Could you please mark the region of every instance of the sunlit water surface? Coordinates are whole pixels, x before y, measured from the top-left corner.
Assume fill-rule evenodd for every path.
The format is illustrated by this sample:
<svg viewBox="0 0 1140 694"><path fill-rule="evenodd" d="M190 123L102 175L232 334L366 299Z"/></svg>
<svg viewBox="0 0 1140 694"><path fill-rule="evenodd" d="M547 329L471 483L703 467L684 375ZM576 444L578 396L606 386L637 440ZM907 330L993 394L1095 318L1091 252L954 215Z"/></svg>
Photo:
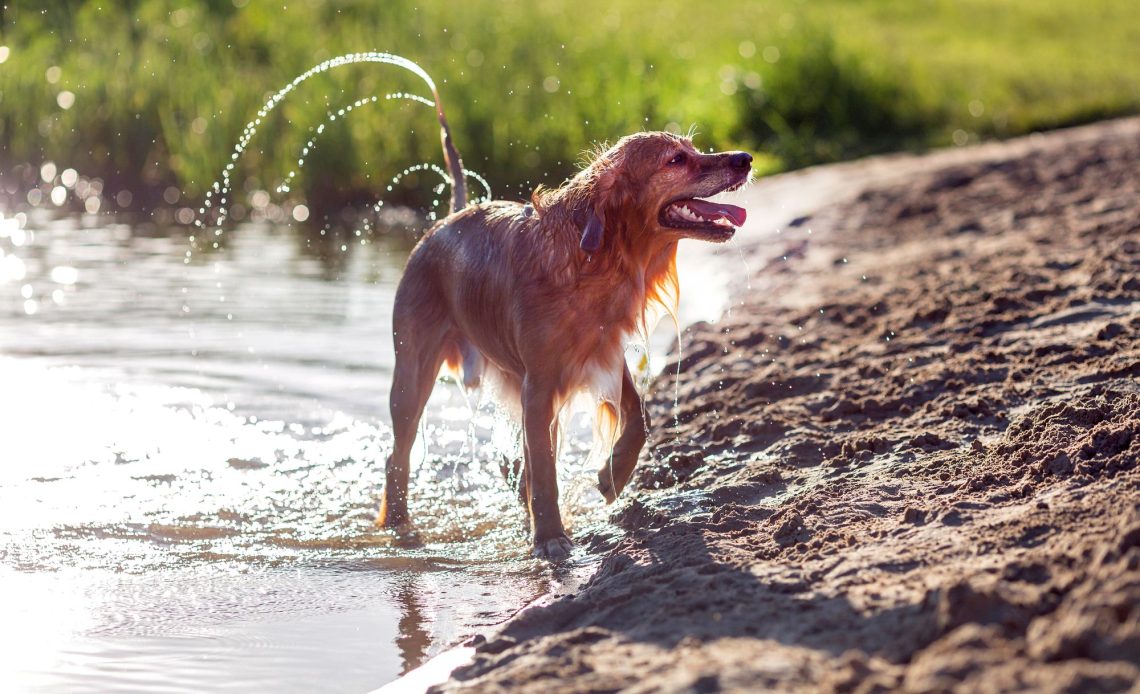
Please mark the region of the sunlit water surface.
<svg viewBox="0 0 1140 694"><path fill-rule="evenodd" d="M372 525L390 443L386 403L391 366L390 311L408 241L306 235L292 228L247 224L227 234L220 250L190 255L185 234L111 223L104 217L33 216L0 219L0 586L0 680L5 688L80 691L162 691L185 690L364 691L386 683L479 628L500 622L534 600L571 586L590 572L586 557L558 573L530 558L524 515L499 471L491 412L473 411L454 385L438 384L426 415L412 484L413 510L424 545L405 548ZM590 441L582 426L566 445L561 466L563 501L571 533L608 532L603 505L583 467Z"/></svg>

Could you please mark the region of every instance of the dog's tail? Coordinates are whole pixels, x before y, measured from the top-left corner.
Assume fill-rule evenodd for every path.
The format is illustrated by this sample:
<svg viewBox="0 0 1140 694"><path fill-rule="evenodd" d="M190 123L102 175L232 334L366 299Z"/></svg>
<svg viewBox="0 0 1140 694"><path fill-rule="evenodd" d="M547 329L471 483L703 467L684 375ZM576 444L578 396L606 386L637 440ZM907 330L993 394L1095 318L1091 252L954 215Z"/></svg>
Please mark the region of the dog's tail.
<svg viewBox="0 0 1140 694"><path fill-rule="evenodd" d="M462 161L454 144L438 91L433 83L431 85L438 118L441 128L441 142L446 165L452 181L451 213L457 212L467 206L467 198L465 176Z"/></svg>

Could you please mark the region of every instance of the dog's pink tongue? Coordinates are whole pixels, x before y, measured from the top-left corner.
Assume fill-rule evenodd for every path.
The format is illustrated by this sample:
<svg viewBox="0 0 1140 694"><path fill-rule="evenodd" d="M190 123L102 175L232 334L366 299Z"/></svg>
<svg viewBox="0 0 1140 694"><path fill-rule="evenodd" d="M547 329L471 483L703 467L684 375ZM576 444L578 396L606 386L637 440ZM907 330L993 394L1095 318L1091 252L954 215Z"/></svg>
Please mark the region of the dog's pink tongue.
<svg viewBox="0 0 1140 694"><path fill-rule="evenodd" d="M747 214L745 209L737 206L720 203L715 203L698 199L692 199L685 203L692 211L707 219L726 218L730 220L734 226L740 227L745 223Z"/></svg>

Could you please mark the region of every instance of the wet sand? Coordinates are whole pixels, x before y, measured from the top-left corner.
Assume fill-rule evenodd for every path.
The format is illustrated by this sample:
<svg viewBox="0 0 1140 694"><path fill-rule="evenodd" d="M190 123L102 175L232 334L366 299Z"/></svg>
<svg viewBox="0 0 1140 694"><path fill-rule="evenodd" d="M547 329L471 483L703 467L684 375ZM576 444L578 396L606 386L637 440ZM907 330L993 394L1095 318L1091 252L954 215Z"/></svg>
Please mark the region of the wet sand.
<svg viewBox="0 0 1140 694"><path fill-rule="evenodd" d="M475 657L439 689L490 691L1006 691L1126 691L1140 682L1140 184L1140 120L1133 119L924 157L891 157L762 182L742 195L755 215L797 185L831 185L835 202L816 209L788 209L779 234L740 234L747 273L734 263L731 307L720 320L687 329L680 362L667 365L649 395L651 442L632 487L612 513L625 536L578 535L578 543L603 559L591 581L572 594L526 611L475 642Z"/></svg>

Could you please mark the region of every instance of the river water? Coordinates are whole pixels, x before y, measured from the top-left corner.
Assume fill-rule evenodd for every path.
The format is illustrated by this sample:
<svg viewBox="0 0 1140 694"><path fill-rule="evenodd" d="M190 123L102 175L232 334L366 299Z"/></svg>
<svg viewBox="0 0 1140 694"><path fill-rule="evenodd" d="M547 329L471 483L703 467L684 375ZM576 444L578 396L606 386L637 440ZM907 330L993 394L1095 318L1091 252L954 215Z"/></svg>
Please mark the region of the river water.
<svg viewBox="0 0 1140 694"><path fill-rule="evenodd" d="M389 442L386 400L392 362L390 316L393 292L411 242L401 237L335 238L267 224L246 224L225 235L217 251L189 255L186 232L36 211L0 220L0 581L0 679L6 690L131 691L189 690L366 691L390 681L471 632L498 622L589 572L585 559L558 574L529 557L524 515L501 476L491 445L494 419L485 409L475 414L456 388L440 384L429 406L413 482L413 508L425 545L405 548L372 526ZM589 441L578 438L564 457L562 488L574 532L605 522L601 502L578 461Z"/></svg>
<svg viewBox="0 0 1140 694"><path fill-rule="evenodd" d="M244 223L191 254L187 230L124 223L105 216L67 216L41 208L0 218L0 581L0 678L5 690L118 691L365 691L380 687L472 634L585 580L594 567L581 551L559 571L531 558L524 514L499 471L496 417L486 408L475 410L455 385L437 384L413 458L412 509L424 545L405 548L373 525L390 440L386 402L393 359L390 332L392 297L411 243L407 235L334 236L265 223ZM682 323L717 317L723 308L728 278L744 268L740 247L693 244L681 252ZM559 470L564 512L571 535L614 532L585 461L590 444L587 423L580 421L564 444ZM650 347L658 368L674 334L671 324L656 333Z"/></svg>

